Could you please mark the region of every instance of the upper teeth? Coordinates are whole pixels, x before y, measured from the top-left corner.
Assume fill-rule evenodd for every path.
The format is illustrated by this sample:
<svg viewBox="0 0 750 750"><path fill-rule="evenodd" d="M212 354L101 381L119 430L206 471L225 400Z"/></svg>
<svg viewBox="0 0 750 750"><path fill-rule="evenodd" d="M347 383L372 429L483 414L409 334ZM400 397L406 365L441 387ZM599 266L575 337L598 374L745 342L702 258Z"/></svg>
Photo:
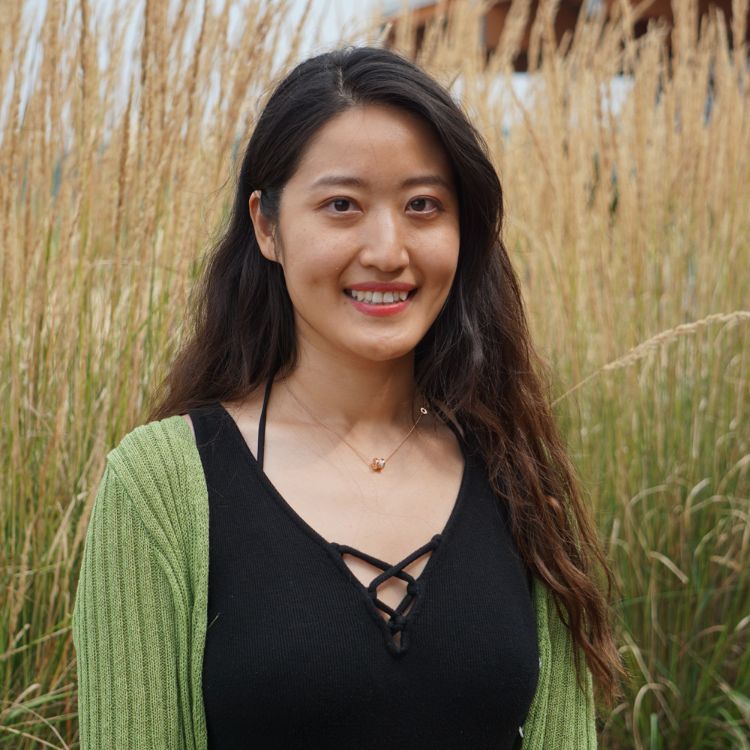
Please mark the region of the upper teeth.
<svg viewBox="0 0 750 750"><path fill-rule="evenodd" d="M404 301L408 295L408 291L386 291L388 292L372 291L348 290L349 295L359 301L374 304L388 304L397 301Z"/></svg>

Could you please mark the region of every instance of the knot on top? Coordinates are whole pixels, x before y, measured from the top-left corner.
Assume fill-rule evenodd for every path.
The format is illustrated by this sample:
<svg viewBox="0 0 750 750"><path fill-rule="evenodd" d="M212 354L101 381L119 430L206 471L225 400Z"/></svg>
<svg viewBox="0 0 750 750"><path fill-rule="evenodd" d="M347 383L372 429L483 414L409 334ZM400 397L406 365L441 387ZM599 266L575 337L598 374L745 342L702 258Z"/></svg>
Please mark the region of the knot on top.
<svg viewBox="0 0 750 750"><path fill-rule="evenodd" d="M399 613L395 612L391 617L392 618L388 621L388 625L392 633L398 632L404 629L406 622L406 618Z"/></svg>

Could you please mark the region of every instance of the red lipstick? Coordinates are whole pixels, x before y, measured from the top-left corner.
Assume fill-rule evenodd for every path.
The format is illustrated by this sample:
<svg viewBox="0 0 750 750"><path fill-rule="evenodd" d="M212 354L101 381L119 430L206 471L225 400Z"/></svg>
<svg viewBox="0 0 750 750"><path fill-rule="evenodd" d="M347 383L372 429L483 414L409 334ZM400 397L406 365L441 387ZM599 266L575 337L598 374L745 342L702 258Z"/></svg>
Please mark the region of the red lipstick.
<svg viewBox="0 0 750 750"><path fill-rule="evenodd" d="M410 305L415 294L416 287L406 284L362 283L347 288L360 291L385 292L393 292L400 291L409 293L405 300L396 300L391 303L371 303L354 299L348 290L343 293L356 309L365 314L376 317L381 317L394 315L403 311Z"/></svg>

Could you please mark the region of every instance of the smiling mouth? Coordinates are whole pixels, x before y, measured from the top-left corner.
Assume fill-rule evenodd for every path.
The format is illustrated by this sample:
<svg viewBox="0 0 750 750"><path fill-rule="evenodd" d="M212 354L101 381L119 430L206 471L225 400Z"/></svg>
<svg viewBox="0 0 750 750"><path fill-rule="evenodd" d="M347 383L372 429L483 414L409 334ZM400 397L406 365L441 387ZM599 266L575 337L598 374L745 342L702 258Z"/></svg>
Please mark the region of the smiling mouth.
<svg viewBox="0 0 750 750"><path fill-rule="evenodd" d="M362 303L376 305L398 304L410 299L416 294L417 290L416 288L406 292L400 292L396 291L390 292L369 292L355 291L348 289L344 289L343 293L348 297Z"/></svg>

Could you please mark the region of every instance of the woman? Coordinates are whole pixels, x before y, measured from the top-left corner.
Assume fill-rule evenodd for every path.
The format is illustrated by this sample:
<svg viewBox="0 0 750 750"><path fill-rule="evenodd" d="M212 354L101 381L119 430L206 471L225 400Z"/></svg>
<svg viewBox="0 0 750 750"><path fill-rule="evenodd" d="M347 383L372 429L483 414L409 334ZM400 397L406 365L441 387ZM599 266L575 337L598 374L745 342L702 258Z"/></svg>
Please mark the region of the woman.
<svg viewBox="0 0 750 750"><path fill-rule="evenodd" d="M229 224L210 261L196 308L194 333L177 358L149 423L132 430L110 454L90 521L73 618L79 677L79 708L82 748L481 748L595 748L594 686L611 700L621 668L608 624L606 600L594 584L592 560L610 576L552 418L529 339L518 284L501 239L503 193L480 137L445 90L416 66L389 51L355 47L314 57L294 69L271 95L246 149Z"/></svg>

